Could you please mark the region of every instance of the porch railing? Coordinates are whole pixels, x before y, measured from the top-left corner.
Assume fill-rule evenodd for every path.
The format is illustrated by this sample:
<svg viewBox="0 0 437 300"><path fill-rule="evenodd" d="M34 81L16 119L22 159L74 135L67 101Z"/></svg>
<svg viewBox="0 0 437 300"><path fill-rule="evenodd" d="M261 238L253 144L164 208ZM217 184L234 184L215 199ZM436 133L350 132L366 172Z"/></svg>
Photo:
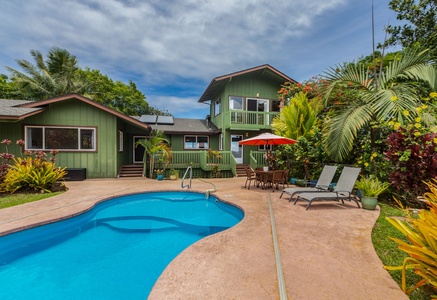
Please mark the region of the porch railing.
<svg viewBox="0 0 437 300"><path fill-rule="evenodd" d="M227 125L234 129L269 129L273 119L279 112L258 112L238 110L231 110L225 113L225 121L223 125Z"/></svg>
<svg viewBox="0 0 437 300"><path fill-rule="evenodd" d="M264 151L250 151L250 166L254 169L261 167L266 166L266 162L264 156L266 152Z"/></svg>
<svg viewBox="0 0 437 300"><path fill-rule="evenodd" d="M172 151L172 161L168 164L168 168L180 169L184 169L191 165L194 168L199 168L205 171L213 171L216 167L218 171L231 170L235 177L236 174L236 162L233 156L231 151L220 151L221 158L219 160L216 156L208 157L207 151Z"/></svg>

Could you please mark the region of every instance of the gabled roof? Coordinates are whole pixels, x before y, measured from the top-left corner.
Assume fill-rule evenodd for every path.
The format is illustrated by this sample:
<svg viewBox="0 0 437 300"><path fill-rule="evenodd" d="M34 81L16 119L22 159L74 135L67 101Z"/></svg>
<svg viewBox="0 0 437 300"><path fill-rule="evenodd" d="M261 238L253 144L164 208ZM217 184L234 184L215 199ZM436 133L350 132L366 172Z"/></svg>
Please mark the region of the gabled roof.
<svg viewBox="0 0 437 300"><path fill-rule="evenodd" d="M266 64L260 66L236 72L214 78L208 86L202 95L197 102L202 102L209 101L219 91L223 89L225 85L235 77L249 74L257 76L262 77L270 78L276 80L280 83L289 82L298 83L294 80L271 66Z"/></svg>
<svg viewBox="0 0 437 300"><path fill-rule="evenodd" d="M0 120L17 120L17 121L38 113L44 110L44 108L21 108L20 105L21 105L33 102L28 100L16 100L0 99Z"/></svg>
<svg viewBox="0 0 437 300"><path fill-rule="evenodd" d="M38 101L18 100L0 100L0 120L13 120L18 121L26 118L32 115L40 113L48 108L51 104L60 103L60 102L74 99L83 102L102 110L136 126L149 130L150 126L149 125L129 116L114 110L83 96L76 94L69 94L66 95Z"/></svg>
<svg viewBox="0 0 437 300"><path fill-rule="evenodd" d="M209 120L196 119L180 118L173 118L173 124L167 124L159 123L157 120L156 123L149 123L152 129L160 130L167 134L197 134L212 135L221 131ZM139 116L138 119L142 119Z"/></svg>

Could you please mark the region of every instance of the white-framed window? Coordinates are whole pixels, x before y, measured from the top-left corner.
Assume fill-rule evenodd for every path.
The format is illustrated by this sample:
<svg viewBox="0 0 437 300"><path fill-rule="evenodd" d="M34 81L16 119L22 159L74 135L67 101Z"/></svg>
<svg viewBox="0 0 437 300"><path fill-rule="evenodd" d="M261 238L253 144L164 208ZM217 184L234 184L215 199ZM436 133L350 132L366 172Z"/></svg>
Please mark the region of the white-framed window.
<svg viewBox="0 0 437 300"><path fill-rule="evenodd" d="M184 136L184 149L209 149L209 137L207 136L199 136L191 135L188 135Z"/></svg>
<svg viewBox="0 0 437 300"><path fill-rule="evenodd" d="M269 106L268 108L269 101L266 99L257 99L247 98L247 111L264 112L268 112L269 110Z"/></svg>
<svg viewBox="0 0 437 300"><path fill-rule="evenodd" d="M258 145L258 151L271 151L273 150L273 146L271 145Z"/></svg>
<svg viewBox="0 0 437 300"><path fill-rule="evenodd" d="M62 151L62 150L71 151L96 151L96 128L86 127L66 127L44 126L25 126L25 150L38 150L49 151L54 149Z"/></svg>
<svg viewBox="0 0 437 300"><path fill-rule="evenodd" d="M123 152L124 150L124 135L122 131L118 131L119 145L119 152Z"/></svg>
<svg viewBox="0 0 437 300"><path fill-rule="evenodd" d="M243 110L243 104L244 98L242 97L230 96L229 99L229 106L230 110Z"/></svg>
<svg viewBox="0 0 437 300"><path fill-rule="evenodd" d="M221 98L218 98L214 103L214 116L216 116L220 114L221 112Z"/></svg>

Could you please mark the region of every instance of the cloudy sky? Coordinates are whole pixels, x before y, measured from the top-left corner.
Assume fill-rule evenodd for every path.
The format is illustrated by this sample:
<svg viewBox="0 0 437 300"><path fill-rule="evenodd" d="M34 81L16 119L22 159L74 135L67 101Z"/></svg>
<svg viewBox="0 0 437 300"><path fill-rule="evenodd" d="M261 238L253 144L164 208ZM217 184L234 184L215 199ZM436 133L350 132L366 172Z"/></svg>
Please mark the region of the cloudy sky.
<svg viewBox="0 0 437 300"><path fill-rule="evenodd" d="M99 70L113 79L125 82L134 81L152 106L167 110L176 117L203 118L209 113L207 105L196 103L211 80L215 77L264 64L269 64L298 81L304 81L338 64L355 60L372 52L371 0L181 0L175 1L153 0L17 0L12 1L2 1L0 13L0 72L9 75L4 66L19 68L15 59L33 60L30 54L31 49L38 50L45 55L51 47L64 48L77 57L80 67ZM384 39L384 25L396 23L396 14L388 9L388 0L375 0L375 41L381 43Z"/></svg>

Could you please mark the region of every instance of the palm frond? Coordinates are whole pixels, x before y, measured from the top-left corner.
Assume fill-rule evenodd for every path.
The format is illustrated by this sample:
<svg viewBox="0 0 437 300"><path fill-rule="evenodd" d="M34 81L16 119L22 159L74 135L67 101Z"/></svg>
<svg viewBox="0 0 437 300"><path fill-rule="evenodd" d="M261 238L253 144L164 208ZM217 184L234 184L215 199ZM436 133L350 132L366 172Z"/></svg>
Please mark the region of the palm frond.
<svg viewBox="0 0 437 300"><path fill-rule="evenodd" d="M369 69L365 65L361 64L349 64L342 69L338 66L335 68L330 68L325 72L324 79L329 83L325 94L324 101L324 105L326 105L335 87L341 84L352 84L355 86L368 91L374 89L374 83L373 79L369 77Z"/></svg>
<svg viewBox="0 0 437 300"><path fill-rule="evenodd" d="M349 154L351 150L358 131L372 119L372 109L369 103L366 105L358 105L350 107L333 116L325 128L326 129L325 136L326 150L334 161L342 161Z"/></svg>

